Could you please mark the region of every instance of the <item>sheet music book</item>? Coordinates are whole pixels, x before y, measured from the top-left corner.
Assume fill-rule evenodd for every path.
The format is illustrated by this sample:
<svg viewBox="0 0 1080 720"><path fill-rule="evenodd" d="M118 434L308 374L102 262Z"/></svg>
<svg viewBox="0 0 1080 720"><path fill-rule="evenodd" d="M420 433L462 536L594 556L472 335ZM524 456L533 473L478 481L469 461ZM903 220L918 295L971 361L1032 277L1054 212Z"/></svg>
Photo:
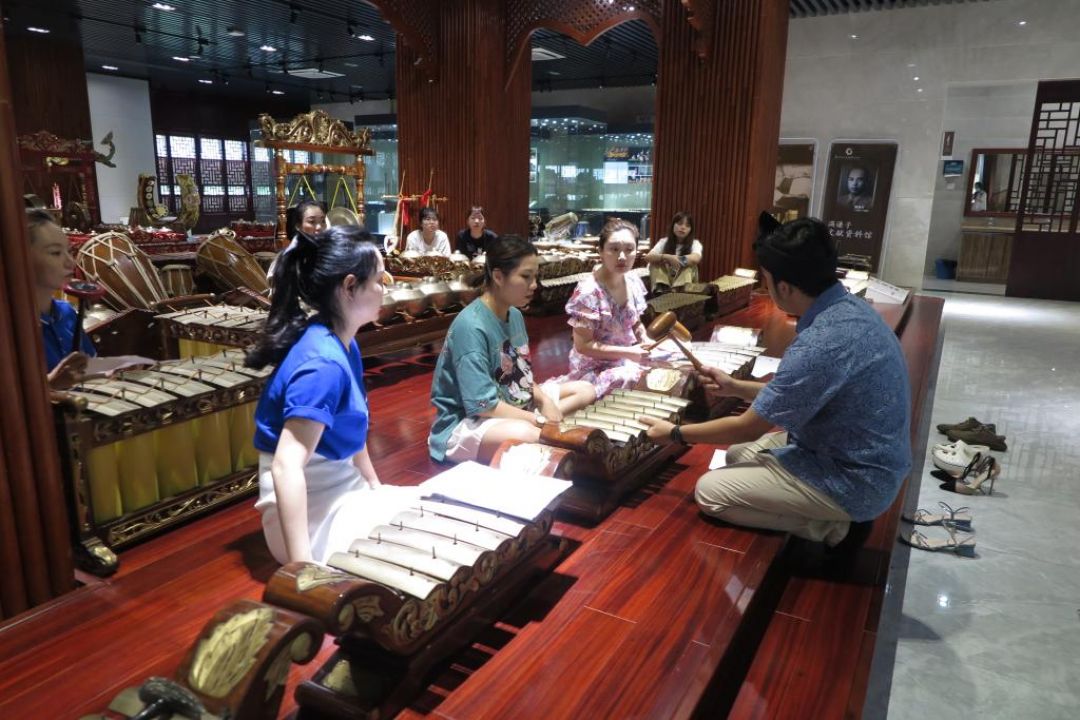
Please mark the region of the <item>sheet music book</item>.
<svg viewBox="0 0 1080 720"><path fill-rule="evenodd" d="M529 521L534 520L573 484L569 481L538 475L528 475L494 468L472 461L467 461L442 472L422 483L419 487L424 497L474 506Z"/></svg>
<svg viewBox="0 0 1080 720"><path fill-rule="evenodd" d="M910 291L891 284L876 278L870 278L867 286L866 298L878 303L891 304L902 304L907 298Z"/></svg>
<svg viewBox="0 0 1080 720"><path fill-rule="evenodd" d="M777 371L781 362L781 358L777 358L763 355L759 355L756 359L751 374L754 378L762 378Z"/></svg>

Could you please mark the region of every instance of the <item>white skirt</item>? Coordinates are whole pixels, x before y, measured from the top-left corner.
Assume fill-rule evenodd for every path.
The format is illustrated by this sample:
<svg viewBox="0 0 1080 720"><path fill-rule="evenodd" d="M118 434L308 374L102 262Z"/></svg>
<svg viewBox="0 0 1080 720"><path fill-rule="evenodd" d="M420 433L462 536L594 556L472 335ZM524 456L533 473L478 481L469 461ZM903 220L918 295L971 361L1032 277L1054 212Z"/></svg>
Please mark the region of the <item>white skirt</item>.
<svg viewBox="0 0 1080 720"><path fill-rule="evenodd" d="M367 536L375 526L387 523L400 511L410 506L420 495L415 487L382 486L372 489L349 458L334 461L314 453L304 470L307 487L308 530L313 561L324 564L334 552L346 552L355 539ZM254 507L260 512L265 537L271 554L282 564L288 562L271 470L272 453L260 453L259 476L259 498Z"/></svg>

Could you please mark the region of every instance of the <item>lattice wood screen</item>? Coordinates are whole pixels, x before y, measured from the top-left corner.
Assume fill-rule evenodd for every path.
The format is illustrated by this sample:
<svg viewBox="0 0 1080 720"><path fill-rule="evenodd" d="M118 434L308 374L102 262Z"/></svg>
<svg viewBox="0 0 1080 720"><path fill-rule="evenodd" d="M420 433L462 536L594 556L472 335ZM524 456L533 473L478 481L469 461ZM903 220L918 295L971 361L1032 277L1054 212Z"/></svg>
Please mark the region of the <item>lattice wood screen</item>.
<svg viewBox="0 0 1080 720"><path fill-rule="evenodd" d="M1029 149L1031 161L1027 170L1020 222L1028 231L1060 233L1077 233L1077 197L1080 190L1080 99L1071 102L1059 101L1037 103L1032 132L1032 143Z"/></svg>

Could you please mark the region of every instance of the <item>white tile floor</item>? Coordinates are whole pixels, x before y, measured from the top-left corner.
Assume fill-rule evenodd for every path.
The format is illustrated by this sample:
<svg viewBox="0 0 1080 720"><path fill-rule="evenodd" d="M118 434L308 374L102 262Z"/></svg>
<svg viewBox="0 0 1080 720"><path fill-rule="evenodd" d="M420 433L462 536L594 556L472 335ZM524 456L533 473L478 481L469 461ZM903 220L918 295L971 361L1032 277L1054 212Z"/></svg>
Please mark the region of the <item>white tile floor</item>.
<svg viewBox="0 0 1080 720"><path fill-rule="evenodd" d="M913 485L907 506L936 509L939 501L971 507L976 535L976 558L897 548L864 717L902 720L939 718L1080 719L1080 505L1080 304L946 293L943 343L921 486ZM940 489L940 482L931 476L930 447L946 438L936 433L935 424L962 421L970 415L997 425L998 432L1007 435L1009 451L996 454L1003 468L992 496L962 496Z"/></svg>

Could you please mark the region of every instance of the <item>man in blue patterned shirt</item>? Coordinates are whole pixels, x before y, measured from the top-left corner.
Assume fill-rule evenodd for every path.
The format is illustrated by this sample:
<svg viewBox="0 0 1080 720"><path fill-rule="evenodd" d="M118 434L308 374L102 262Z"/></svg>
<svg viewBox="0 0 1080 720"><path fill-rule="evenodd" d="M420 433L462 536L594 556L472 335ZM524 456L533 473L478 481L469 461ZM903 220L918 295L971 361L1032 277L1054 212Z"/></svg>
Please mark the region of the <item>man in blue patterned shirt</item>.
<svg viewBox="0 0 1080 720"><path fill-rule="evenodd" d="M753 402L743 414L679 428L663 422L650 422L649 437L657 441L734 443L727 452L728 466L702 475L694 493L702 512L737 525L780 530L833 547L858 548L868 535L871 521L890 506L910 468L910 391L907 370L897 338L867 302L848 294L835 275L837 251L826 226L817 219L800 219L782 226L763 217L762 233L754 246L771 298L780 309L798 317L797 334L770 383L734 379L711 367L703 373L725 393Z"/></svg>

